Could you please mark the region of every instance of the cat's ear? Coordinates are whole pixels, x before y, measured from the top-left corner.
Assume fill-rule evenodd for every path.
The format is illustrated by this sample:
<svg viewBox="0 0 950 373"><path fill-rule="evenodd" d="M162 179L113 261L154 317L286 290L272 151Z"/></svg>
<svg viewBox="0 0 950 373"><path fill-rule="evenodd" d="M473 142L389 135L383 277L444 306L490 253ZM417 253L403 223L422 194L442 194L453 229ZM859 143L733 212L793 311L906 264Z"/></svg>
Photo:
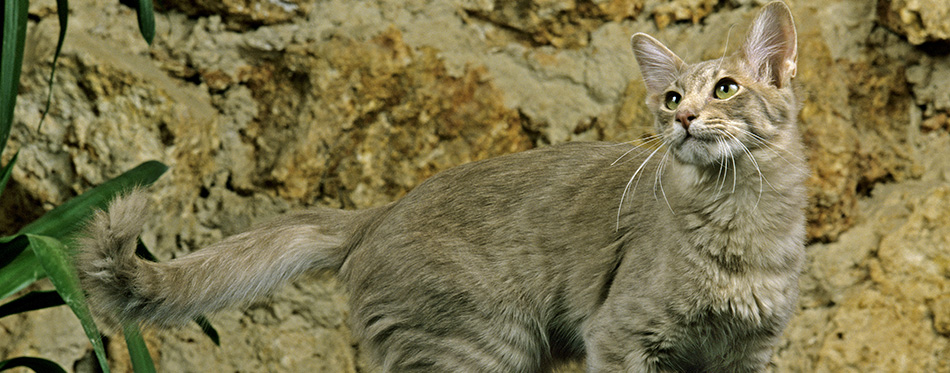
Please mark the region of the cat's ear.
<svg viewBox="0 0 950 373"><path fill-rule="evenodd" d="M654 38L644 33L636 33L631 37L631 42L636 59L640 69L643 80L649 92L652 94L662 93L677 76L679 71L683 69L685 65L682 60L660 42Z"/></svg>
<svg viewBox="0 0 950 373"><path fill-rule="evenodd" d="M782 1L773 1L763 8L753 22L748 37L742 50L743 55L754 76L759 79L770 83L779 88L786 86L796 74L797 68L797 35L792 16L788 7Z"/></svg>

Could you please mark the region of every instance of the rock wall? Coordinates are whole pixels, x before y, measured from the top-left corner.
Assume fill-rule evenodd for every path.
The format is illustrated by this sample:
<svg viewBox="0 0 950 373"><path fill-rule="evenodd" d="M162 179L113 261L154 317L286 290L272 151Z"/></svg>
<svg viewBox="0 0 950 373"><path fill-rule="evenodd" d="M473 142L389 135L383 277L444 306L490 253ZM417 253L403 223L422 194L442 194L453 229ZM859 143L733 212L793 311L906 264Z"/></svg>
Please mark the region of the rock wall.
<svg viewBox="0 0 950 373"><path fill-rule="evenodd" d="M713 58L737 49L746 26L761 3L754 0L411 0L162 2L156 18L158 34L150 48L138 36L134 11L114 1L94 0L73 4L66 44L58 66L50 117L38 128L56 32L55 1L32 1L27 50L11 147L22 151L11 184L0 202L0 227L9 233L47 210L145 160L158 159L173 168L152 190L157 213L147 226L144 239L162 260L183 255L281 212L313 205L358 209L395 200L429 176L454 165L554 143L590 140L629 141L649 134L652 118L643 105L645 95L627 38L638 30L655 35L688 61ZM950 133L950 45L947 22L950 6L944 1L790 0L799 30L799 83L803 105L800 121L810 153L809 265L802 282L801 312L792 322L774 358L772 371L950 371L950 281ZM160 371L372 371L346 327L346 296L331 276L314 274L243 310L222 312L212 319L222 336L222 347L216 347L195 327L146 333ZM77 371L89 371L91 354L78 327L59 328L63 342L50 343L50 325L75 325L69 312L50 310L0 319L0 357L29 354L52 358ZM119 335L107 340L117 371L130 370Z"/></svg>

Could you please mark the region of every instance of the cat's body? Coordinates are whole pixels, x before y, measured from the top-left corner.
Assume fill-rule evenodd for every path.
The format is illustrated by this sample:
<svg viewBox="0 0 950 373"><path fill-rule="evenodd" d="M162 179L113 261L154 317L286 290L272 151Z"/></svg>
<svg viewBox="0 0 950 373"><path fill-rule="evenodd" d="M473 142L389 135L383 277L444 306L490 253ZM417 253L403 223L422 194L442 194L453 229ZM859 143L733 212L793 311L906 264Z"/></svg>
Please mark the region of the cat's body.
<svg viewBox="0 0 950 373"><path fill-rule="evenodd" d="M744 51L735 57L687 66L653 39L638 33L633 41L663 142L661 148L636 148L627 144L581 143L558 145L459 166L436 175L398 201L372 209L356 211L317 209L284 217L181 258L158 264L145 263L132 254L144 211L145 197L140 193L119 199L92 224L80 264L92 301L117 320L172 324L265 294L296 274L315 269L337 270L350 293L352 327L357 337L387 372L530 372L542 370L557 358L586 355L589 372L710 371L757 371L763 369L797 301L797 280L803 258L805 179L807 174L795 121L798 104L788 82L794 74L794 29L786 6L773 2L757 18ZM737 86L725 99L716 98L724 80ZM762 57L754 53L763 35L769 52Z"/></svg>
<svg viewBox="0 0 950 373"><path fill-rule="evenodd" d="M461 166L435 176L386 210L380 211L379 223L365 234L343 264L340 274L351 292L355 332L374 349L389 345L414 346L420 362L434 362L447 371L462 367L474 350L498 354L486 371L515 372L547 362L550 351L588 351L591 367L603 360L602 371L619 371L615 362L640 359L626 356L642 344L644 356L671 354L668 368L681 370L738 371L763 366L795 303L801 256L801 205L777 202L766 189L757 209L752 208L759 190L758 177L737 178L736 192L747 204L728 197L715 199L716 183L689 183L690 175L673 175L672 167L666 167L663 195L652 171L628 197L617 231L617 204L631 175L649 153L629 154L613 165L630 148L602 143L579 143L550 147ZM784 193L802 194L799 177L784 178L782 166L766 171L772 185L793 186ZM758 356L751 365L744 367L729 359L743 349ZM643 169L655 170L660 164L651 161ZM683 196L710 196L702 201Z"/></svg>

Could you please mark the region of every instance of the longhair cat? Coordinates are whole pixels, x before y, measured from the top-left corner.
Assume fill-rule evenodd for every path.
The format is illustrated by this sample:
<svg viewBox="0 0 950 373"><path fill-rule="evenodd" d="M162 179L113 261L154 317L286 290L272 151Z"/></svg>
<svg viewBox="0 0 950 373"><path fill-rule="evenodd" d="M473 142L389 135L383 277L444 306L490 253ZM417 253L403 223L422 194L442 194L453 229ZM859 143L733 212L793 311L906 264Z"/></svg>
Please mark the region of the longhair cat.
<svg viewBox="0 0 950 373"><path fill-rule="evenodd" d="M772 2L757 15L741 49L731 56L688 65L657 40L640 32L632 37L632 46L648 92L647 105L654 113L657 136L643 148L629 144L567 143L467 164L437 174L394 203L357 212L320 208L284 216L180 258L156 264L136 257L134 251L146 215L146 196L140 191L117 199L89 225L78 263L92 305L113 322L174 326L200 315L261 297L304 271L334 270L349 291L352 331L385 372L533 372L546 370L560 358L585 357L588 372L762 372L781 333L795 309L803 257L806 165L796 119L799 105L791 81L796 72L797 40L791 13L782 2Z"/></svg>

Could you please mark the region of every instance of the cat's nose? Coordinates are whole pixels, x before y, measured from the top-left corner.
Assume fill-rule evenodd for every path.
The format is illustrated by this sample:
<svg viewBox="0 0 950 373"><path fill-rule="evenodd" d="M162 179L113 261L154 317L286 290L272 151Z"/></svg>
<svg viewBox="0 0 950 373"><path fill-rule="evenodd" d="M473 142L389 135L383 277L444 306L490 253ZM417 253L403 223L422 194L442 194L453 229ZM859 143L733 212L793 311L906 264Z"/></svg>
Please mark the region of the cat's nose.
<svg viewBox="0 0 950 373"><path fill-rule="evenodd" d="M696 115L690 111L685 110L683 111L677 112L675 116L677 120L685 130L689 129L690 122L696 119Z"/></svg>

